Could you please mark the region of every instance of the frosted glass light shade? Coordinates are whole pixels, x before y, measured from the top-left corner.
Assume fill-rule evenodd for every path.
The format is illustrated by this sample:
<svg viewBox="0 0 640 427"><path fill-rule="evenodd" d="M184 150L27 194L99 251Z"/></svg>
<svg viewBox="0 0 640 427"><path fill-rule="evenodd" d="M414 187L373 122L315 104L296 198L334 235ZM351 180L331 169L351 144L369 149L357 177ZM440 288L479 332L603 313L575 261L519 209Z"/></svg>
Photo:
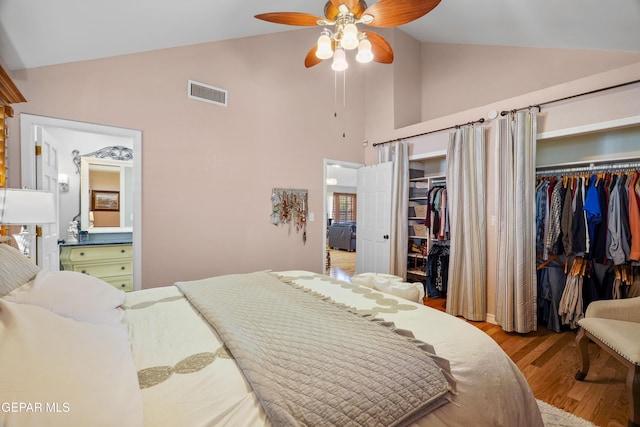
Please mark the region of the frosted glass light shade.
<svg viewBox="0 0 640 427"><path fill-rule="evenodd" d="M348 64L346 60L346 55L343 49L339 48L337 49L336 49L334 53L332 66L331 66L334 71L343 71L347 69L348 68Z"/></svg>
<svg viewBox="0 0 640 427"><path fill-rule="evenodd" d="M358 53L356 56L356 60L361 63L367 63L373 61L372 45L368 39L364 39L360 41L358 48Z"/></svg>
<svg viewBox="0 0 640 427"><path fill-rule="evenodd" d="M319 38L317 44L316 56L320 59L327 59L332 57L333 55L331 40L329 36L323 33Z"/></svg>
<svg viewBox="0 0 640 427"><path fill-rule="evenodd" d="M358 31L356 25L352 23L346 25L343 29L342 36L340 43L343 48L349 50L355 49L358 45Z"/></svg>

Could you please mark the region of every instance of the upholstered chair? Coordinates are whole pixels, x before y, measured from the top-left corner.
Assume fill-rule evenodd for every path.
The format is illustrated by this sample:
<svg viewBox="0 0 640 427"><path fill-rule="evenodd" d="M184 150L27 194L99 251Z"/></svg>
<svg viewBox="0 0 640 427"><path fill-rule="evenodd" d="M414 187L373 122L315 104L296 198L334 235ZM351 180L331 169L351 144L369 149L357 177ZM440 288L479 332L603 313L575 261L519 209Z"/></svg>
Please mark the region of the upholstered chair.
<svg viewBox="0 0 640 427"><path fill-rule="evenodd" d="M580 367L575 377L579 382L586 378L589 368L588 342L591 340L608 352L626 366L628 370L626 384L630 407L628 427L640 427L640 297L634 298L596 301L589 304L584 318L578 321L580 328L576 341L580 363Z"/></svg>

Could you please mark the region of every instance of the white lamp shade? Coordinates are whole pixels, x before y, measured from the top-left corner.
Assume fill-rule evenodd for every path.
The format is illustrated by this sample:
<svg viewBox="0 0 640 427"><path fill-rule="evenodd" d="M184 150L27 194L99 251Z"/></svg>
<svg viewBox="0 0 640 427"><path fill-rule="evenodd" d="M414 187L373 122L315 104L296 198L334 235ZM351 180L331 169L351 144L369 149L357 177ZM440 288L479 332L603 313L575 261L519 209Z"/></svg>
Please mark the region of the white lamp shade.
<svg viewBox="0 0 640 427"><path fill-rule="evenodd" d="M372 61L373 59L372 47L371 43L368 39L364 39L360 41L358 48L358 53L356 56L356 60L361 63L367 63Z"/></svg>
<svg viewBox="0 0 640 427"><path fill-rule="evenodd" d="M348 68L348 64L346 60L346 55L343 49L339 48L334 51L333 61L331 66L334 71L343 71L347 69Z"/></svg>
<svg viewBox="0 0 640 427"><path fill-rule="evenodd" d="M333 53L331 40L329 36L325 34L323 34L319 37L317 45L316 56L320 59L327 59L332 57Z"/></svg>
<svg viewBox="0 0 640 427"><path fill-rule="evenodd" d="M37 190L15 189L0 189L0 224L11 225L23 225L52 223L56 221L56 216L54 199L52 193Z"/></svg>
<svg viewBox="0 0 640 427"><path fill-rule="evenodd" d="M343 48L348 50L355 49L358 45L358 31L356 25L352 23L348 23L350 24L345 25L342 33L342 37L340 43Z"/></svg>

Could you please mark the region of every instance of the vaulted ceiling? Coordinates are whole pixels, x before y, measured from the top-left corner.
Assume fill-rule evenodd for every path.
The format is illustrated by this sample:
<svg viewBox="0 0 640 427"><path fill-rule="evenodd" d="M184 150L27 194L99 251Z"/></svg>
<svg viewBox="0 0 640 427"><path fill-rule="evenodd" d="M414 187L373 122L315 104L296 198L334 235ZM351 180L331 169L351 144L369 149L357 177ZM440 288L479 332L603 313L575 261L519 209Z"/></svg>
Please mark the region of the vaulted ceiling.
<svg viewBox="0 0 640 427"><path fill-rule="evenodd" d="M222 0L82 0L0 0L0 56L9 70L15 70L185 45L257 35L298 28L264 22L253 18L256 13L294 11L323 16L324 0L270 0L254 1ZM427 42L632 51L640 52L640 0L533 0L528 2L517 0L443 0L434 10L425 16L400 28L420 41Z"/></svg>

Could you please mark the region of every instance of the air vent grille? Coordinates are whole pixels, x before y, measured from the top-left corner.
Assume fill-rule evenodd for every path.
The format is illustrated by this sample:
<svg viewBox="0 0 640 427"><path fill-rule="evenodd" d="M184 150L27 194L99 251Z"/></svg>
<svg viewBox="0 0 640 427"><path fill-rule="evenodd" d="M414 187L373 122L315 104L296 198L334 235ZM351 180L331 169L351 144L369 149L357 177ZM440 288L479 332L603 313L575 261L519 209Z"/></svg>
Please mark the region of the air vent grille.
<svg viewBox="0 0 640 427"><path fill-rule="evenodd" d="M215 87L195 81L189 80L187 91L188 98L195 99L223 106L227 106L228 100L228 94L226 90Z"/></svg>

